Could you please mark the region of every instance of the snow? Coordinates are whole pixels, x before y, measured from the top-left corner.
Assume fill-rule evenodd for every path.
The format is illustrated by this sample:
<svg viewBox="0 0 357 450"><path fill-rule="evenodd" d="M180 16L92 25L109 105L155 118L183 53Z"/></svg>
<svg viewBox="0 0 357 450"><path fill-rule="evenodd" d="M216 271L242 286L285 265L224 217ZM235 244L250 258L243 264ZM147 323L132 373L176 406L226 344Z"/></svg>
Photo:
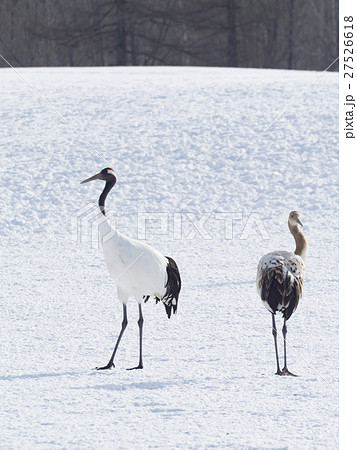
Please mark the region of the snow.
<svg viewBox="0 0 357 450"><path fill-rule="evenodd" d="M2 280L0 293L1 409L1 447L6 448L210 448L334 449L338 447L338 74L330 73L245 69L191 68L122 68L2 69L0 73L1 105L1 213ZM106 167L113 167L119 180L107 199L108 211L120 231L134 239L145 233L148 243L176 260L183 280L177 316L168 320L163 305L150 300L144 307L144 370L125 371L138 361L138 313L135 301L128 303L129 323L117 353L115 370L99 372L90 369L108 362L121 325L121 309L101 251L80 214L89 211L100 195L101 181L82 186L79 182ZM300 377L276 377L270 314L261 303L255 288L256 267L261 256L273 250L294 250L294 241L286 225L290 210L299 210L309 248L303 297L288 324L288 368ZM279 350L282 357L282 337L279 330Z"/></svg>

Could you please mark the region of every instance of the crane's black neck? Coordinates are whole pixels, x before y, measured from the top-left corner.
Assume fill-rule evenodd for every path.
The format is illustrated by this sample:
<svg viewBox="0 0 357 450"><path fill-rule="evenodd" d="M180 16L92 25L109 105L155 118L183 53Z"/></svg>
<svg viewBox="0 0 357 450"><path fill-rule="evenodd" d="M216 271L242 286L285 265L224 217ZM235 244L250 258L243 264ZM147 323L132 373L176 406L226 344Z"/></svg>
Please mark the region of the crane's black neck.
<svg viewBox="0 0 357 450"><path fill-rule="evenodd" d="M113 187L115 185L116 181L115 177L111 178L112 179L107 180L104 188L99 198L99 207L103 215L105 215L105 208L104 210L105 202L106 198L108 194Z"/></svg>

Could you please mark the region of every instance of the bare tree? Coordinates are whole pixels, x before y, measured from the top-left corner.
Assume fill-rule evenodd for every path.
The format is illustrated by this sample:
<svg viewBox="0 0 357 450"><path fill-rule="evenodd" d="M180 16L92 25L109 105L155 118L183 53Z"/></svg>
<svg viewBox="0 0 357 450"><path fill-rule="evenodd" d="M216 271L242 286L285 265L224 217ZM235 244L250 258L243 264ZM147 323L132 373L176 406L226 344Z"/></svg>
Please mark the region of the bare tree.
<svg viewBox="0 0 357 450"><path fill-rule="evenodd" d="M64 0L1 0L0 5L1 26L0 31L0 52L11 64L25 66L52 65L192 65L288 68L293 69L324 69L338 56L338 0L86 0L71 2ZM0 66L6 66L5 62L0 59Z"/></svg>

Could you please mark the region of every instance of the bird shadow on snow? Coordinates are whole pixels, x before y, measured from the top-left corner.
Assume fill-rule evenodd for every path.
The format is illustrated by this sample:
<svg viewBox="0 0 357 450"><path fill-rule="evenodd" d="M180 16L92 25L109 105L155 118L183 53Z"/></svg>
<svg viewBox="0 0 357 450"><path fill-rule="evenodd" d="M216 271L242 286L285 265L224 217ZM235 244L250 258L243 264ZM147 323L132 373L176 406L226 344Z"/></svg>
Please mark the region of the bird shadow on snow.
<svg viewBox="0 0 357 450"><path fill-rule="evenodd" d="M27 374L27 373L16 375L0 376L0 381L13 381L19 379L34 379L49 378L53 377L72 376L76 376L81 374L83 372L77 371L73 371L71 372L68 371L64 372L43 373L33 374Z"/></svg>
<svg viewBox="0 0 357 450"><path fill-rule="evenodd" d="M117 391L123 391L133 389L152 390L163 389L167 387L173 386L177 386L179 384L190 384L195 382L195 380L184 380L183 382L179 383L172 381L165 382L159 381L155 381L139 382L133 383L133 382L126 384L108 384L98 385L83 387L74 387L71 389L91 389Z"/></svg>

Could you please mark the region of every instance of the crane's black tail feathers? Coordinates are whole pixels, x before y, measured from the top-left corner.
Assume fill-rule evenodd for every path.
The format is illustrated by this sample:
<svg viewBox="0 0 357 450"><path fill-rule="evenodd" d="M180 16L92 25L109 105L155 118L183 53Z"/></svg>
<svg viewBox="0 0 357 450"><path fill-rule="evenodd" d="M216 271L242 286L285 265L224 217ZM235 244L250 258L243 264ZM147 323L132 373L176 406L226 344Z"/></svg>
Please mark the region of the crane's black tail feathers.
<svg viewBox="0 0 357 450"><path fill-rule="evenodd" d="M177 308L179 295L181 288L181 280L179 270L177 265L175 261L171 257L166 256L168 263L166 270L167 270L167 282L165 286L166 290L164 295L161 299L155 296L156 304L161 300L164 304L168 318L170 318L172 313L176 314ZM148 295L143 297L145 303L147 302L150 296Z"/></svg>
<svg viewBox="0 0 357 450"><path fill-rule="evenodd" d="M288 320L297 307L302 294L303 280L284 276L282 268L278 267L274 267L268 271L263 281L262 290L262 294L265 301L267 301L271 309L275 313L277 311L281 311L285 319Z"/></svg>
<svg viewBox="0 0 357 450"><path fill-rule="evenodd" d="M177 309L179 295L181 288L181 280L179 270L177 265L175 261L170 257L166 256L168 262L167 269L167 276L166 291L162 299L169 319L171 317L172 311L175 315Z"/></svg>

